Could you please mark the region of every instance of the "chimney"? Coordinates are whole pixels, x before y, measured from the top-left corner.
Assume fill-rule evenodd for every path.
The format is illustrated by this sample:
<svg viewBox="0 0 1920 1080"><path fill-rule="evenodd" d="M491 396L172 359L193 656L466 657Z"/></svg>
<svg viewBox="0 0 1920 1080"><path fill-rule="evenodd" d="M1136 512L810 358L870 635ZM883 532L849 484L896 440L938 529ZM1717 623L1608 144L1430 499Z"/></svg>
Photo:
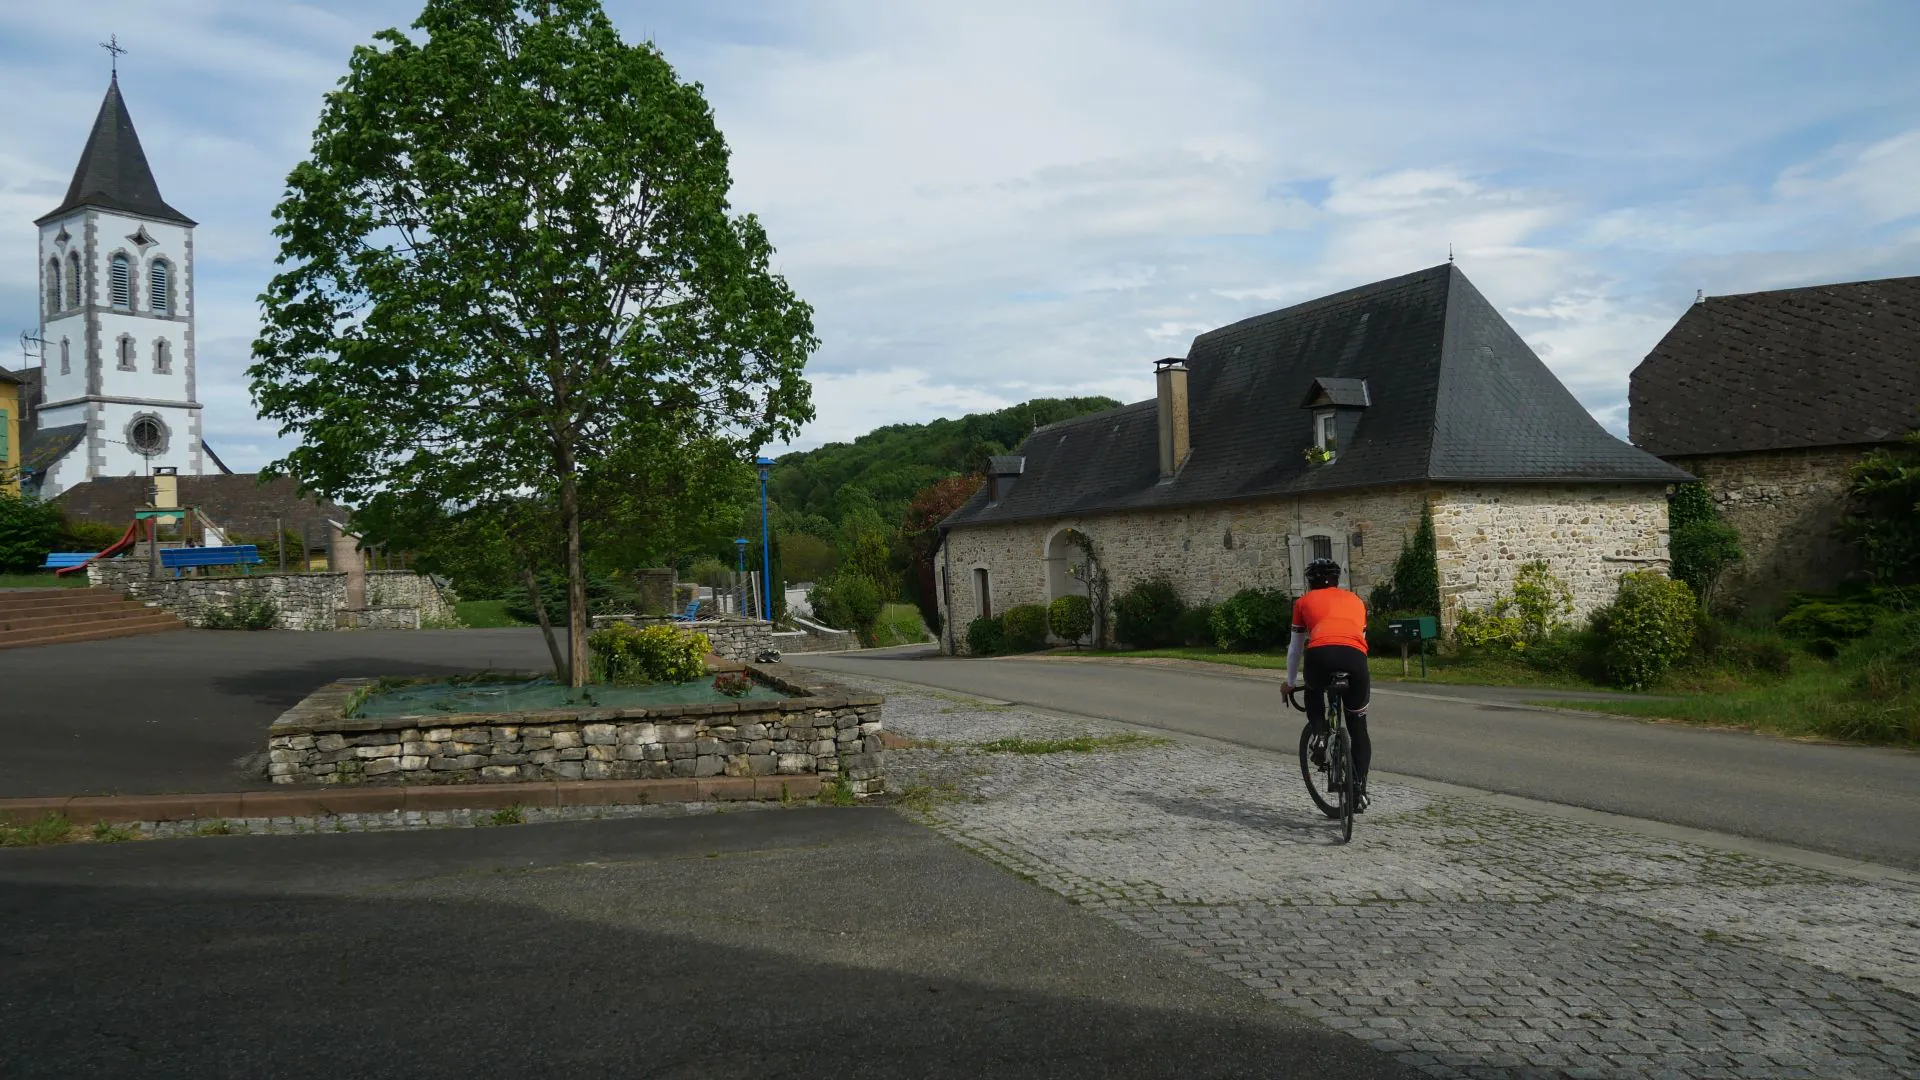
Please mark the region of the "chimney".
<svg viewBox="0 0 1920 1080"><path fill-rule="evenodd" d="M1160 477L1162 481L1171 480L1184 464L1190 452L1190 439L1187 380L1188 370L1181 358L1169 358L1155 362L1158 408Z"/></svg>

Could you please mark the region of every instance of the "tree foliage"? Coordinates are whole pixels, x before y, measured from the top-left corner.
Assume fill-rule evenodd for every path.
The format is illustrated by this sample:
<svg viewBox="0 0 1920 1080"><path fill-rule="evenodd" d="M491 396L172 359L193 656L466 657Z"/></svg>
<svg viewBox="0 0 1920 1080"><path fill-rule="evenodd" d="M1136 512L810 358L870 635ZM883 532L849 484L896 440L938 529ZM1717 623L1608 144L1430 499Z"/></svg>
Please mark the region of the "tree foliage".
<svg viewBox="0 0 1920 1080"><path fill-rule="evenodd" d="M61 536L62 520L58 507L54 504L0 490L0 573L26 573L38 569Z"/></svg>
<svg viewBox="0 0 1920 1080"><path fill-rule="evenodd" d="M1722 519L1704 482L1681 484L1669 499L1669 551L1671 558L1671 576L1688 584L1700 601L1703 610L1711 610L1717 585L1727 571L1744 558L1739 533Z"/></svg>
<svg viewBox="0 0 1920 1080"><path fill-rule="evenodd" d="M1439 615L1441 602L1436 542L1431 507L1423 505L1420 521L1412 538L1407 541L1396 561L1389 583L1370 595L1370 607L1379 611L1401 610L1428 615Z"/></svg>
<svg viewBox="0 0 1920 1080"><path fill-rule="evenodd" d="M900 529L909 551L910 572L907 578L912 599L930 630L937 636L941 633L938 568L935 558L939 541L938 525L970 500L983 483L983 476L976 473L939 480L915 493L907 508Z"/></svg>
<svg viewBox="0 0 1920 1080"><path fill-rule="evenodd" d="M653 512L654 492L633 485L681 480L687 508L727 499L708 488L705 465L793 435L812 414L802 368L815 343L810 310L769 267L772 249L757 219L728 212L728 151L698 86L682 83L654 46L624 44L595 0L429 0L411 35L388 29L354 52L347 75L326 100L309 159L295 166L276 214L281 270L267 289L250 381L259 410L302 443L271 468L298 477L308 488L378 516L387 502L490 508L507 502L549 521L538 540L557 539L568 580L571 679L586 678L585 542L610 505L644 518Z"/></svg>
<svg viewBox="0 0 1920 1080"><path fill-rule="evenodd" d="M1870 576L1881 585L1920 585L1920 430L1907 435L1901 445L1869 452L1850 469L1850 490L1855 502L1854 511L1843 524L1844 533L1863 551Z"/></svg>

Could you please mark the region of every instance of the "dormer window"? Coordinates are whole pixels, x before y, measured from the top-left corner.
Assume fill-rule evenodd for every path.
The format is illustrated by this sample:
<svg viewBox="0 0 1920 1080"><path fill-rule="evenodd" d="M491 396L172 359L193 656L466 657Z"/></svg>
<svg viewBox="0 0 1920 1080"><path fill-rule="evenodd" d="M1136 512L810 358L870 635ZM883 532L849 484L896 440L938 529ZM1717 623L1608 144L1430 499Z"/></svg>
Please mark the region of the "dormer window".
<svg viewBox="0 0 1920 1080"><path fill-rule="evenodd" d="M1336 417L1333 411L1327 410L1315 414L1316 436L1316 446L1325 451L1330 455L1337 452L1338 444Z"/></svg>
<svg viewBox="0 0 1920 1080"><path fill-rule="evenodd" d="M1343 442L1353 442L1361 425L1361 416L1372 402L1366 379L1339 377L1321 377L1312 380L1300 404L1301 409L1310 410L1312 444L1305 449L1309 466L1333 463Z"/></svg>

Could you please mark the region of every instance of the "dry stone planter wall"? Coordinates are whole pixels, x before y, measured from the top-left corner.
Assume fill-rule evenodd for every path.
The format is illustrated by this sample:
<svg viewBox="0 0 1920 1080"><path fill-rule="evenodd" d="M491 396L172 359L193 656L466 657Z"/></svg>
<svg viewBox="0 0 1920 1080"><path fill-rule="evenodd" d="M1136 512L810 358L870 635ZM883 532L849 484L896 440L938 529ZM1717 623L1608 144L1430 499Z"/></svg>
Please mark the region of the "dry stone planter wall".
<svg viewBox="0 0 1920 1080"><path fill-rule="evenodd" d="M653 709L570 709L520 713L432 715L381 719L349 719L345 714L374 681L353 678L328 684L282 715L269 732L269 773L273 782L446 784L491 782L815 775L845 777L856 796L877 793L884 787L883 698L829 685L799 685L765 667L748 668L754 679L793 694L790 698L670 706Z"/></svg>

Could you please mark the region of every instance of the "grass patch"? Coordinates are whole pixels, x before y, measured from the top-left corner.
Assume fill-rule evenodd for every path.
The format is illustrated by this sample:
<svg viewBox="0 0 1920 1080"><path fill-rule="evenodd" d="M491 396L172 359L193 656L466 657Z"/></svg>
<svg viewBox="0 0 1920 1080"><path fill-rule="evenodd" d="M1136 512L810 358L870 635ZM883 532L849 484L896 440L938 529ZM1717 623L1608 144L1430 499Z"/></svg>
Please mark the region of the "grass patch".
<svg viewBox="0 0 1920 1080"><path fill-rule="evenodd" d="M1167 745L1172 740L1135 733L1123 733L1103 736L1081 736L1057 739L1007 738L981 744L978 749L991 753L1040 754L1067 753L1087 753L1105 750L1136 749Z"/></svg>
<svg viewBox="0 0 1920 1080"><path fill-rule="evenodd" d="M1421 677L1418 656L1409 656L1409 676L1400 675L1400 658L1395 654L1369 656L1370 674L1375 681L1455 685L1532 686L1547 689L1590 690L1617 690L1573 677L1544 673L1521 662L1483 655L1459 657L1428 655L1426 677ZM1287 663L1285 653L1234 653L1208 646L1124 651L1083 651L1082 655L1124 658L1158 658L1187 660L1250 669L1284 671Z"/></svg>
<svg viewBox="0 0 1920 1080"><path fill-rule="evenodd" d="M197 835L204 836L218 836L231 835L245 831L244 826L237 826L233 823L226 820L215 820L200 824L195 830Z"/></svg>
<svg viewBox="0 0 1920 1080"><path fill-rule="evenodd" d="M1884 745L1920 745L1920 711L1898 701L1882 702L1862 701L1851 693L1846 674L1820 663L1766 686L1745 688L1723 693L1705 693L1658 701L1547 701L1534 704L1700 725L1726 727L1800 738L1814 737Z"/></svg>
<svg viewBox="0 0 1920 1080"><path fill-rule="evenodd" d="M73 823L63 815L51 814L23 825L0 823L0 847L15 847L36 846L66 842L73 831Z"/></svg>
<svg viewBox="0 0 1920 1080"><path fill-rule="evenodd" d="M482 824L489 826L507 826L524 824L525 820L524 808L516 803L496 810L482 819Z"/></svg>
<svg viewBox="0 0 1920 1080"><path fill-rule="evenodd" d="M855 806L858 801L850 780L843 776L836 775L822 783L819 800L822 804L836 806Z"/></svg>
<svg viewBox="0 0 1920 1080"><path fill-rule="evenodd" d="M92 839L97 842L112 843L129 841L138 838L138 832L130 827L113 825L105 821L96 821L92 827L91 832Z"/></svg>
<svg viewBox="0 0 1920 1080"><path fill-rule="evenodd" d="M0 574L0 589L29 589L84 588L88 586L88 577L81 572L56 578L52 571L38 573L26 573Z"/></svg>
<svg viewBox="0 0 1920 1080"><path fill-rule="evenodd" d="M883 606L874 628L874 642L876 647L923 643L932 639L916 606L904 603L890 603Z"/></svg>
<svg viewBox="0 0 1920 1080"><path fill-rule="evenodd" d="M516 618L507 612L508 600L472 600L457 602L454 607L457 618L466 628L499 628L532 625Z"/></svg>

